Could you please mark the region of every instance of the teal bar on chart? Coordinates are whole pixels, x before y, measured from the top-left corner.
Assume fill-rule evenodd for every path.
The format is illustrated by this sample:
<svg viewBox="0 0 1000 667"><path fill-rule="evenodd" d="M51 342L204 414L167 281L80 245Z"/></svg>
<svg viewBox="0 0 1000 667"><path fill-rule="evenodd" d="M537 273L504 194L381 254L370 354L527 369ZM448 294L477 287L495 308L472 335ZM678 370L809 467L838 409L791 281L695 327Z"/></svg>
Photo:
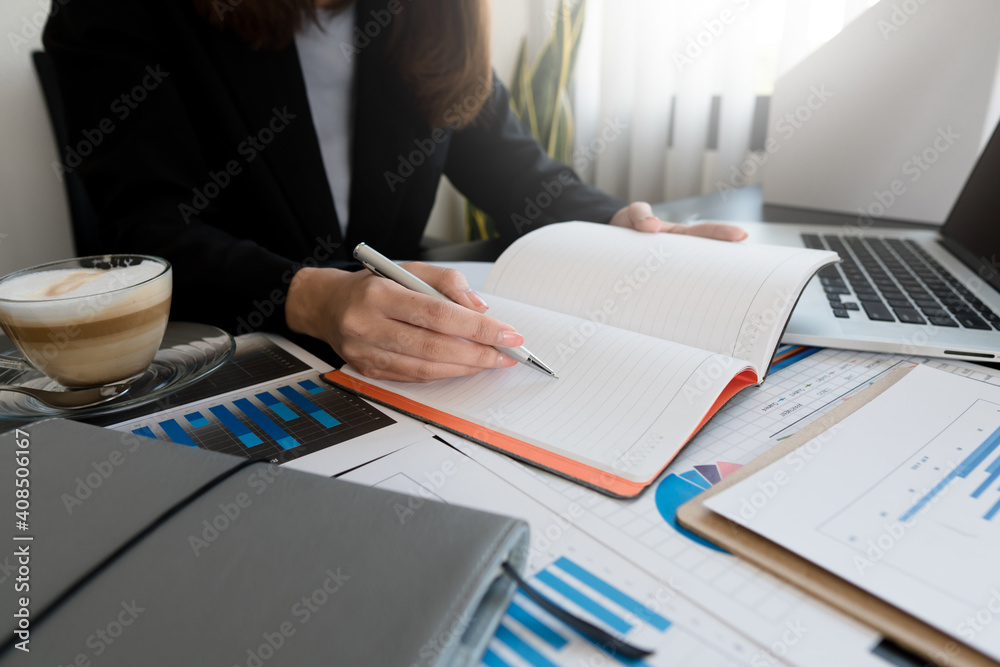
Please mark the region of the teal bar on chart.
<svg viewBox="0 0 1000 667"><path fill-rule="evenodd" d="M535 579L556 591L611 627L615 630L624 634L631 630L632 626L617 614L610 610L587 595L573 587L547 570L540 572Z"/></svg>
<svg viewBox="0 0 1000 667"><path fill-rule="evenodd" d="M497 629L496 638L516 653L522 658L534 667L557 667L556 665L506 627L502 625Z"/></svg>
<svg viewBox="0 0 1000 667"><path fill-rule="evenodd" d="M268 392L257 393L255 397L259 400L285 422L289 422L299 418L299 415L295 413L292 409L278 399L272 394Z"/></svg>
<svg viewBox="0 0 1000 667"><path fill-rule="evenodd" d="M251 447L262 444L263 441L257 435L253 433L234 415L224 406L215 406L210 408L211 413L242 442L247 447Z"/></svg>
<svg viewBox="0 0 1000 667"><path fill-rule="evenodd" d="M311 394L316 394L321 393L325 390L313 381L308 379L298 383L300 386Z"/></svg>
<svg viewBox="0 0 1000 667"><path fill-rule="evenodd" d="M322 425L327 428L332 428L340 424L340 422L317 406L290 386L278 387L278 392L290 400L298 407L315 419Z"/></svg>
<svg viewBox="0 0 1000 667"><path fill-rule="evenodd" d="M556 561L554 565L587 586L659 630L664 631L670 627L670 621L592 573L566 558L562 557Z"/></svg>
<svg viewBox="0 0 1000 667"><path fill-rule="evenodd" d="M563 648L569 641L563 637L530 613L516 602L512 602L507 612L510 617L517 621L526 628L547 644L557 650Z"/></svg>
<svg viewBox="0 0 1000 667"><path fill-rule="evenodd" d="M491 650L487 649L484 655L482 663L488 667L509 667L509 665Z"/></svg>
<svg viewBox="0 0 1000 667"><path fill-rule="evenodd" d="M185 415L185 419L195 428L201 428L210 425L210 422L198 411Z"/></svg>
<svg viewBox="0 0 1000 667"><path fill-rule="evenodd" d="M299 443L268 417L263 412L247 399L242 398L234 401L234 405L245 415L258 426L271 438L281 446L285 450L292 449L299 446Z"/></svg>

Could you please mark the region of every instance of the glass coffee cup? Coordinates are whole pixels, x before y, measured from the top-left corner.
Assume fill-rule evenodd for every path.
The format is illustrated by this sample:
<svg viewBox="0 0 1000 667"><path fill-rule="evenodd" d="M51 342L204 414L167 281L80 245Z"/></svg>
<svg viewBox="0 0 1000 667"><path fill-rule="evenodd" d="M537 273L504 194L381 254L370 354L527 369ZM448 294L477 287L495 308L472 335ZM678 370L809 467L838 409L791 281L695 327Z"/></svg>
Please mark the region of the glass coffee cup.
<svg viewBox="0 0 1000 667"><path fill-rule="evenodd" d="M136 378L148 368L161 343L168 320L172 289L172 268L166 260L151 256L118 254L86 257L48 263L12 273L0 279L0 327L33 367L65 387L76 388L99 386ZM8 367L27 366L22 360L0 357L0 365Z"/></svg>

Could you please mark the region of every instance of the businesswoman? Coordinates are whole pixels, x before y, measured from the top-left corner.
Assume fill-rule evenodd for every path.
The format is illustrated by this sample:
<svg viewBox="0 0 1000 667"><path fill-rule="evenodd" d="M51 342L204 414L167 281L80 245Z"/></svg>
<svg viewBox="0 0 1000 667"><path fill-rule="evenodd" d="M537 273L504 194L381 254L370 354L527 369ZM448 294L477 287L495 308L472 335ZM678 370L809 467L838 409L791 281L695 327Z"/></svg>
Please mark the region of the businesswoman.
<svg viewBox="0 0 1000 667"><path fill-rule="evenodd" d="M362 240L392 257L415 257L442 174L495 219L505 242L548 222L578 219L610 223L647 231L692 231L654 219L647 204L627 204L585 185L568 167L550 159L510 111L508 92L493 78L489 58L487 0L53 0L53 12L43 36L62 90L75 160L63 166L78 171L101 218L101 236L108 250L150 253L165 257L175 265L174 318L212 323L237 332L257 329L300 333L325 342L342 358L370 376L401 380L430 380L515 364L490 345L517 346L524 341L512 326L484 315L488 308L459 273L416 263L407 267L456 301L446 306L350 267L350 251ZM743 232L720 225L692 228L699 234L737 241ZM545 210L526 206L555 182L564 188Z"/></svg>

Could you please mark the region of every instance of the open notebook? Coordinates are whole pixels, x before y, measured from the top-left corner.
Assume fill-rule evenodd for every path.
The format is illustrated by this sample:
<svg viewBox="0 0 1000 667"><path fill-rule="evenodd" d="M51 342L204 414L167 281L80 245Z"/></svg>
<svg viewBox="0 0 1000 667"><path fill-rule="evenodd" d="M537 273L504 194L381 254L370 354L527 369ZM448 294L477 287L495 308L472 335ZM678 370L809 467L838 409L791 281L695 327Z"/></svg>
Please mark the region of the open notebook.
<svg viewBox="0 0 1000 667"><path fill-rule="evenodd" d="M718 408L741 389L762 382L798 295L816 270L839 259L835 253L798 248L727 243L673 234L648 234L592 223L564 223L541 228L521 238L503 253L488 276L485 289L490 315L513 325L525 338L527 347L559 375L555 380L523 365L425 384L370 380L347 366L326 376L334 384L615 496L633 497L644 489Z"/></svg>

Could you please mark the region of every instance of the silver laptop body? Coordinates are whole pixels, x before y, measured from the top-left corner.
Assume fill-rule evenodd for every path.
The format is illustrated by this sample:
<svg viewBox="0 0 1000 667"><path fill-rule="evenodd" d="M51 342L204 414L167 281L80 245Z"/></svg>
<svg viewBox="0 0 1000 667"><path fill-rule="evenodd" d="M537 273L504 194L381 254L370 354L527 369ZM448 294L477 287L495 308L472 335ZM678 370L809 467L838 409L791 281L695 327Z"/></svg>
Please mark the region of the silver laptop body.
<svg viewBox="0 0 1000 667"><path fill-rule="evenodd" d="M782 340L786 343L984 361L1000 361L1000 128L996 129L941 230L933 231L873 228L870 219L858 218L854 225L832 226L778 223L744 223L752 242L829 248L838 251L843 262L835 268L827 268L810 282L796 307Z"/></svg>

